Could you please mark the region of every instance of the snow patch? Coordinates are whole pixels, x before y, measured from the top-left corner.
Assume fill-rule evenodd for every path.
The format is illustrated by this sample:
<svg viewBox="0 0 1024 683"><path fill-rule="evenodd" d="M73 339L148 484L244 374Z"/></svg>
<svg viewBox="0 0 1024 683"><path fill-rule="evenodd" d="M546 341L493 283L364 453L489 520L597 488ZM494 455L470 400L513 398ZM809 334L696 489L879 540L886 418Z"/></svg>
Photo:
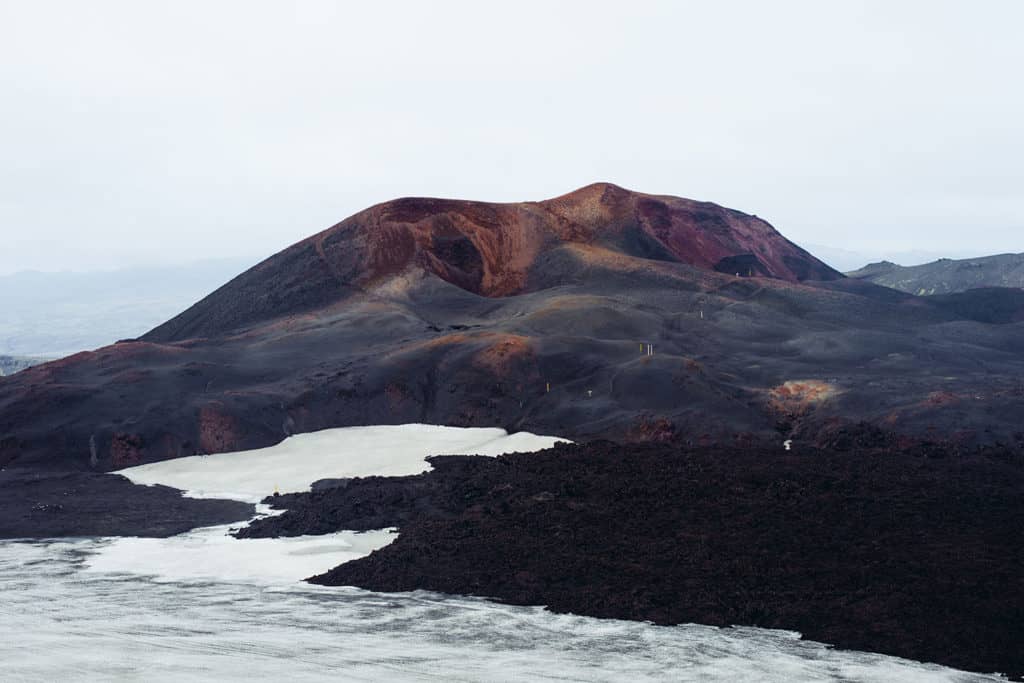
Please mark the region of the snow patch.
<svg viewBox="0 0 1024 683"><path fill-rule="evenodd" d="M504 453L537 451L567 440L556 437L540 436L525 432L510 434L499 428L463 428L418 424L338 428L291 436L275 446L255 450L180 458L123 469L117 472L135 483L149 485L160 484L182 489L188 497L229 499L255 503L277 490L283 492L308 491L312 482L324 478L415 475L429 469L426 456L451 454L496 456Z"/></svg>
<svg viewBox="0 0 1024 683"><path fill-rule="evenodd" d="M510 434L499 428L461 428L416 424L405 425L339 428L293 436L274 446L248 451L188 457L129 468L117 472L137 484L169 486L183 490L188 497L232 499L255 504L274 492L308 491L312 482L326 478L413 475L429 469L426 456L450 454L493 456L514 452L533 452L566 440L522 432ZM237 539L230 535L231 525L201 528L165 539L124 537L112 538L86 560L87 571L147 576L162 582L222 581L248 583L267 586L293 583L367 555L397 538L392 529L366 532L343 531L328 535L270 539ZM276 514L265 505L257 505L258 515Z"/></svg>
<svg viewBox="0 0 1024 683"><path fill-rule="evenodd" d="M198 529L169 538L146 538L128 537L114 538L86 560L86 571L144 576L158 582L236 582L269 586L295 582L326 571L338 565L367 555L393 541L396 536L392 530L361 532L345 531L329 535L268 539L236 539L230 535L231 524Z"/></svg>

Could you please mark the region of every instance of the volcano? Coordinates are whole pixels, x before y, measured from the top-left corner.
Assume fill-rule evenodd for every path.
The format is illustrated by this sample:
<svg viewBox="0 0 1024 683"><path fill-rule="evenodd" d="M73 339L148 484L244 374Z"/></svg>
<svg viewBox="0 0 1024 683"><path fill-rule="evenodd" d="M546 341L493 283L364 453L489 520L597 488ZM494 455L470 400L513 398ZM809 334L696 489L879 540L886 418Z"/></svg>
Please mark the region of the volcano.
<svg viewBox="0 0 1024 683"><path fill-rule="evenodd" d="M341 426L419 422L460 426L498 426L577 439L727 443L787 439L824 445L850 439L941 439L969 445L992 442L1024 444L1018 421L1024 409L1024 330L1015 316L976 315L963 301L917 297L840 275L757 217L706 202L638 193L602 182L548 201L505 204L422 198L397 199L370 208L267 259L142 337L44 364L0 380L0 465L45 470L110 470L162 459L267 446L295 433Z"/></svg>
<svg viewBox="0 0 1024 683"><path fill-rule="evenodd" d="M193 307L144 336L142 340L163 343L224 334L287 315L315 311L349 299L349 295L372 292L397 278L432 276L472 294L489 298L509 297L571 284L584 278L586 268L622 265L636 259L682 264L743 275L756 275L792 281L837 279L842 276L789 241L761 219L708 203L634 193L603 182L548 201L501 204L408 197L377 205L283 251L239 277Z"/></svg>

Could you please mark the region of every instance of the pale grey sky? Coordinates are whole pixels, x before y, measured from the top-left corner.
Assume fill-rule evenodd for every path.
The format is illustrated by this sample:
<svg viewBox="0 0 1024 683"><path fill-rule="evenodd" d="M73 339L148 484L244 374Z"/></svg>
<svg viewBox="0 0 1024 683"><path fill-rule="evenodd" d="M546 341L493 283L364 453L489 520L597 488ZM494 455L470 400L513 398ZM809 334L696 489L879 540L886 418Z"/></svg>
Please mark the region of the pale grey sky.
<svg viewBox="0 0 1024 683"><path fill-rule="evenodd" d="M709 200L764 217L795 241L873 253L919 250L960 255L1024 250L1024 87L1024 1L820 2L256 2L0 1L0 274L24 269L89 270L230 256L260 259L375 202L409 194L507 201L547 198L600 179L635 189Z"/></svg>

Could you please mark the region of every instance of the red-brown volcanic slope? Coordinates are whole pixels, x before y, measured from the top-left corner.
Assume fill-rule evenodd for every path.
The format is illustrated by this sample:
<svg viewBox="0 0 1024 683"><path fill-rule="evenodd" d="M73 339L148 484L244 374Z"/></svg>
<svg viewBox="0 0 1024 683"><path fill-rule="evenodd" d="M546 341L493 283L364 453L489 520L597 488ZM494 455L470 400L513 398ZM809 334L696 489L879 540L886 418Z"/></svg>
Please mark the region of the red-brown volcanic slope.
<svg viewBox="0 0 1024 683"><path fill-rule="evenodd" d="M515 295L551 286L550 273L535 273L537 258L547 250L572 244L626 256L682 263L709 270L730 257L753 255L755 274L790 281L839 279L843 276L789 241L762 219L710 203L637 193L601 182L548 201L505 204L426 198L404 198L371 207L265 261L187 311L146 335L144 340L161 342L211 336L267 319L322 306L353 289L365 289L410 269L421 269L470 292L491 298Z"/></svg>
<svg viewBox="0 0 1024 683"><path fill-rule="evenodd" d="M673 440L698 444L759 440L828 443L850 422L867 421L897 434L970 443L1024 443L1019 423L1024 402L1024 325L1008 315L977 314L971 301L920 298L842 277L755 217L707 203L638 193L599 183L549 201L502 204L433 199L401 199L372 207L260 263L146 336L0 377L0 468L108 470L153 460L271 445L294 433L341 426L414 422L527 430L578 439ZM1017 304L1000 300L999 312Z"/></svg>

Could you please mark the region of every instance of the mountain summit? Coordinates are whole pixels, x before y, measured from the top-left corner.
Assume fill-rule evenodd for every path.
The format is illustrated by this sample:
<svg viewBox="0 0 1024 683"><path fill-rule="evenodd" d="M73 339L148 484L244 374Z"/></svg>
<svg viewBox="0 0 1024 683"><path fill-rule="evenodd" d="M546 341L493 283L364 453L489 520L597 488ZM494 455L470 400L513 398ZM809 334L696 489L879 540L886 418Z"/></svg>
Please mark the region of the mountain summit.
<svg viewBox="0 0 1024 683"><path fill-rule="evenodd" d="M578 281L581 271L595 264L610 265L616 260L646 259L681 264L743 276L759 276L791 281L839 279L843 276L788 240L762 219L710 203L633 192L608 183L596 183L548 201L501 204L430 198L402 198L371 207L318 234L295 244L246 272L189 309L143 337L147 341L165 342L218 334L280 316L318 309L400 276L426 272L471 293L491 298L517 295Z"/></svg>

